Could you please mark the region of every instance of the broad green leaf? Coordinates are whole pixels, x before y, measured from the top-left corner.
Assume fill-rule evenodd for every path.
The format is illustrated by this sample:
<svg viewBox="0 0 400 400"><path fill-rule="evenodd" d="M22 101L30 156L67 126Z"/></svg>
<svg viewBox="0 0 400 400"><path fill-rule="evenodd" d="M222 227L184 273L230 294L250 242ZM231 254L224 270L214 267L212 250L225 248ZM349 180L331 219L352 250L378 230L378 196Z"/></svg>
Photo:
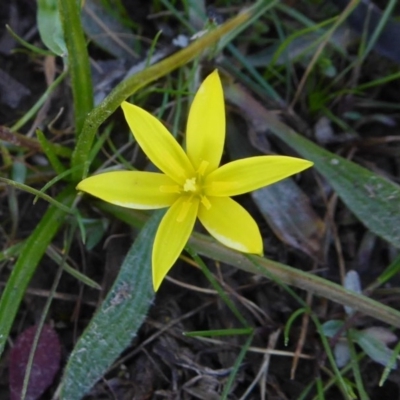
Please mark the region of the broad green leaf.
<svg viewBox="0 0 400 400"><path fill-rule="evenodd" d="M67 54L67 50L62 31L58 4L58 0L38 0L37 18L37 22L40 36L44 44L57 55L64 56Z"/></svg>
<svg viewBox="0 0 400 400"><path fill-rule="evenodd" d="M330 338L334 337L343 326L344 322L340 320L330 320L322 324L322 333L326 336Z"/></svg>
<svg viewBox="0 0 400 400"><path fill-rule="evenodd" d="M109 224L109 220L104 218L99 219L83 219L82 221L84 225L85 231L85 246L88 251L92 250L100 241L108 228Z"/></svg>
<svg viewBox="0 0 400 400"><path fill-rule="evenodd" d="M35 229L26 240L15 265L5 287L0 300L0 354L2 353L7 342L8 336L26 289L35 270L48 246L62 224L76 193L74 188L68 187L57 196L56 204L63 204L65 208L61 209L55 205L51 205L48 209Z"/></svg>
<svg viewBox="0 0 400 400"><path fill-rule="evenodd" d="M384 366L387 366L391 360L392 354L393 356L393 351L382 342L370 334L366 332L351 330L351 336L369 357L376 362ZM395 363L391 365L391 369L397 369L397 364Z"/></svg>
<svg viewBox="0 0 400 400"><path fill-rule="evenodd" d="M154 297L151 274L151 253L155 234L164 211L160 210L148 221L129 251L123 263L119 274L114 284L103 303L80 338L71 355L64 374L62 385L61 400L81 399L103 375L123 350L127 348L143 322Z"/></svg>
<svg viewBox="0 0 400 400"><path fill-rule="evenodd" d="M385 239L395 247L400 248L400 226L398 222L400 215L400 186L346 159L324 149L303 137L279 120L273 113L266 110L238 85L232 84L226 87L225 96L240 108L248 118L256 118L258 122L262 124L304 158L314 162L314 168L323 175L346 205L359 219L369 229L376 234Z"/></svg>

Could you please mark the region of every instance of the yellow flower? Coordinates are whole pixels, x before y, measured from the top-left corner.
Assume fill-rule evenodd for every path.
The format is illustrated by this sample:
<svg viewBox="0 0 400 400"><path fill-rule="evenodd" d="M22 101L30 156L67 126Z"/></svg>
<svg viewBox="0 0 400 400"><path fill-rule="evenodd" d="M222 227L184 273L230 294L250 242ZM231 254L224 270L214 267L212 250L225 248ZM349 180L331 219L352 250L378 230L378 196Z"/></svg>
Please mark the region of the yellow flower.
<svg viewBox="0 0 400 400"><path fill-rule="evenodd" d="M121 105L129 126L137 142L149 158L162 173L133 171L119 171L103 173L85 179L78 184L77 189L88 193L108 202L125 207L139 209L155 209L169 207L161 222L156 235L152 253L152 271L154 290L158 289L162 281L182 251L192 231L197 217L212 236L227 246L242 252L262 254L263 250L262 238L256 223L247 211L230 197L242 194L276 182L312 166L311 162L301 159L283 156L260 156L237 160L219 167L225 139L225 114L223 92L218 72L214 71L205 79L195 96L188 116L186 139L186 154L175 139L161 123L147 111L126 102Z"/></svg>

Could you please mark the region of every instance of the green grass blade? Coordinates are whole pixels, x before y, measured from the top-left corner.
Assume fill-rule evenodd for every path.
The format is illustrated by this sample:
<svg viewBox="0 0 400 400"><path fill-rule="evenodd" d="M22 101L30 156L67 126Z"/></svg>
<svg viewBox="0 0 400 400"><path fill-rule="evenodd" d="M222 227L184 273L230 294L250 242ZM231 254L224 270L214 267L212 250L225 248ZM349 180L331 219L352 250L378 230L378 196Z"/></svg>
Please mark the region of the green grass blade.
<svg viewBox="0 0 400 400"><path fill-rule="evenodd" d="M93 99L93 92L89 59L87 48L80 17L80 1L66 0L59 0L61 20L63 26L64 36L68 52L68 69L70 73L74 104L75 120L75 131L77 136L80 135L85 119L90 111L93 109L94 100Z"/></svg>
<svg viewBox="0 0 400 400"><path fill-rule="evenodd" d="M307 308L302 307L302 308L299 309L292 313L288 320L286 322L284 329L284 342L285 346L287 346L289 342L289 335L292 325L299 316L303 314L308 312Z"/></svg>
<svg viewBox="0 0 400 400"><path fill-rule="evenodd" d="M23 46L34 53L41 55L48 56L52 56L55 54L54 53L35 46L26 41L16 34L8 24L5 25L5 26L7 30L14 39Z"/></svg>
<svg viewBox="0 0 400 400"><path fill-rule="evenodd" d="M88 390L99 380L120 354L130 343L144 320L155 295L152 287L151 264L151 256L154 236L165 210L161 210L154 215L145 226L129 251L123 263L119 274L114 284L100 308L79 340L74 349L67 365L62 383L61 399L67 400L76 399L81 399Z"/></svg>
<svg viewBox="0 0 400 400"><path fill-rule="evenodd" d="M14 187L18 189L32 194L39 198L43 199L59 209L66 213L73 214L76 212L64 204L54 199L50 196L40 191L29 186L9 179L0 177L0 182L3 182L8 185Z"/></svg>
<svg viewBox="0 0 400 400"><path fill-rule="evenodd" d="M63 179L64 179L67 181L71 180L67 178L73 173L73 170L71 169L65 171L51 179L40 189L40 193L45 193L47 189L51 187L56 183ZM36 196L33 202L35 204L39 196Z"/></svg>
<svg viewBox="0 0 400 400"><path fill-rule="evenodd" d="M241 53L234 45L228 43L227 49L240 63L247 71L249 76L251 76L255 82L257 87L258 85L262 91L263 90L268 97L279 104L284 104L284 100L281 97L271 85L258 73L257 69L253 67L249 61L248 61L246 56Z"/></svg>
<svg viewBox="0 0 400 400"><path fill-rule="evenodd" d="M400 255L398 255L384 271L376 278L374 282L367 287L364 291L364 293L371 293L378 287L383 285L400 272Z"/></svg>
<svg viewBox="0 0 400 400"><path fill-rule="evenodd" d="M251 256L252 262L245 254L241 254L227 248L204 235L197 234L193 234L189 242L192 248L199 254L214 259L212 260L223 262L253 274L264 276L268 278L272 275L276 277L286 284L292 286L305 290L314 294L346 306L354 307L354 309L379 320L400 328L400 312L394 309L365 296L346 289L337 284L317 276L277 262L256 256Z"/></svg>
<svg viewBox="0 0 400 400"><path fill-rule="evenodd" d="M386 381L396 362L396 359L398 359L400 352L400 343L399 341L393 350L393 353L390 359L383 372L379 382L379 386L382 387L385 381Z"/></svg>
<svg viewBox="0 0 400 400"><path fill-rule="evenodd" d="M391 15L397 3L397 0L390 0L381 16L381 17L370 37L367 45L365 51L362 55L364 59L376 45L380 37L382 37Z"/></svg>
<svg viewBox="0 0 400 400"><path fill-rule="evenodd" d="M221 39L217 44L217 52L222 51L222 49L236 37L244 30L250 25L253 26L257 19L258 19L263 15L270 9L274 7L281 2L278 0L257 0L247 11L251 10L251 14L249 20L245 24L241 24L236 27L230 32Z"/></svg>
<svg viewBox="0 0 400 400"><path fill-rule="evenodd" d="M311 317L316 327L318 332L324 349L327 357L330 363L334 375L337 382L338 388L342 390L345 399L353 399L351 391L351 387L347 385L343 375L339 370L336 363L330 344L327 338L324 334L322 325L319 321L318 317L311 313Z"/></svg>
<svg viewBox="0 0 400 400"><path fill-rule="evenodd" d="M23 126L31 119L33 118L51 94L63 80L67 74L65 71L56 78L52 84L48 86L46 90L36 103L24 114L22 118L15 123L10 129L11 132L14 132L18 130Z"/></svg>
<svg viewBox="0 0 400 400"><path fill-rule="evenodd" d="M285 51L288 51L289 46L297 39L308 34L316 32L320 33L319 38L315 41L310 43L310 47L316 47L320 42L323 38L323 34L326 33L326 27L334 23L337 18L336 17L329 19L305 28L296 30L293 34L290 35L282 42L274 53L269 66L270 67L274 66L280 57L283 55Z"/></svg>
<svg viewBox="0 0 400 400"><path fill-rule="evenodd" d="M255 334L251 334L246 341L242 347L240 352L236 360L230 375L227 382L221 395L221 400L226 400L228 397L232 387L235 381L236 376L239 370L241 364L252 342L254 335Z"/></svg>
<svg viewBox="0 0 400 400"><path fill-rule="evenodd" d="M54 151L54 148L51 147L50 143L45 136L43 132L39 129L37 129L36 132L37 137L40 144L41 144L42 148L48 159L55 172L59 175L65 172L65 168L59 159Z"/></svg>
<svg viewBox="0 0 400 400"><path fill-rule="evenodd" d="M25 291L36 268L48 246L62 224L67 213L58 207L50 206L37 226L26 241L18 259L9 278L0 300L0 355L3 351L12 325L19 308L20 303L24 295ZM59 194L57 198L58 202L64 204L68 209L75 197L75 190L68 186L64 191Z"/></svg>
<svg viewBox="0 0 400 400"><path fill-rule="evenodd" d="M9 247L1 251L0 252L0 262L6 260L11 260L12 258L16 258L20 253L23 247L25 242L23 241L20 242Z"/></svg>
<svg viewBox="0 0 400 400"><path fill-rule="evenodd" d="M360 371L360 366L358 361L357 354L351 335L351 331L347 331L347 344L351 355L351 359L350 363L352 367L353 374L356 386L361 400L369 400L369 398L364 387L363 379L361 369Z"/></svg>
<svg viewBox="0 0 400 400"><path fill-rule="evenodd" d="M234 328L230 329L212 330L198 331L184 332L183 335L189 337L207 337L226 336L245 335L249 335L253 333L253 328L249 327L250 328Z"/></svg>
<svg viewBox="0 0 400 400"><path fill-rule="evenodd" d="M359 85L354 88L354 90L358 91L362 91L367 89L372 88L386 84L394 80L400 79L400 72L394 72L394 73L383 76L365 83ZM335 94L331 95L335 97L333 97L331 98L337 97L338 94L347 93L352 93L349 89L346 93L346 90L344 90L339 92L335 95Z"/></svg>
<svg viewBox="0 0 400 400"><path fill-rule="evenodd" d="M383 273L379 275L378 279L377 277L377 282L382 285L388 281L394 276L399 273L400 269L400 255L398 255L389 266L385 269Z"/></svg>
<svg viewBox="0 0 400 400"><path fill-rule="evenodd" d="M77 270L68 263L63 255L59 253L50 245L47 249L46 254L58 265L63 265L64 271L72 276L84 284L97 290L102 290L102 287L98 283L94 281L84 274Z"/></svg>
<svg viewBox="0 0 400 400"><path fill-rule="evenodd" d="M245 318L240 312L228 295L223 289L217 280L200 257L196 253L190 246L186 246L186 249L193 259L200 267L203 273L206 277L210 283L217 292L220 297L242 325L247 328L248 326L247 320Z"/></svg>

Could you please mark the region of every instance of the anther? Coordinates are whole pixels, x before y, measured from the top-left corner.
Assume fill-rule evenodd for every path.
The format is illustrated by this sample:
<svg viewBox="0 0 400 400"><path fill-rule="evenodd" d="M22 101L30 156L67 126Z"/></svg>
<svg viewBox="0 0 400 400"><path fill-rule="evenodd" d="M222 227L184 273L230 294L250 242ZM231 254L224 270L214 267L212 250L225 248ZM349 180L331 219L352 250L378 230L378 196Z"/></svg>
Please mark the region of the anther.
<svg viewBox="0 0 400 400"><path fill-rule="evenodd" d="M201 196L201 202L208 211L211 207L211 203L210 202L206 196Z"/></svg>
<svg viewBox="0 0 400 400"><path fill-rule="evenodd" d="M204 175L205 171L207 168L209 164L209 162L205 160L202 160L198 169L197 172L200 176Z"/></svg>
<svg viewBox="0 0 400 400"><path fill-rule="evenodd" d="M194 178L186 179L185 184L184 182L183 190L186 192L195 192L197 189L196 180L195 176Z"/></svg>

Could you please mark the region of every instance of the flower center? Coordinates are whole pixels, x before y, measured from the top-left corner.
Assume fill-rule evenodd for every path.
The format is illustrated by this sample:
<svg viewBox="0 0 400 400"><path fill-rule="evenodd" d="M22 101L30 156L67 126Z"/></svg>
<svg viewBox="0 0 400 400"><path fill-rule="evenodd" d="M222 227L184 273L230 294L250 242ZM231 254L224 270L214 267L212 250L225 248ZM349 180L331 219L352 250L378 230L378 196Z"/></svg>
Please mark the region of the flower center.
<svg viewBox="0 0 400 400"><path fill-rule="evenodd" d="M190 195L199 197L204 206L208 209L212 206L203 193L203 183L205 172L209 164L210 163L204 160L200 164L199 168L196 172L196 176L189 178L188 177L182 187L183 192L185 192Z"/></svg>
<svg viewBox="0 0 400 400"><path fill-rule="evenodd" d="M183 186L183 191L186 192L190 192L197 193L199 190L199 188L197 184L196 183L196 177L192 177L194 178L186 179L186 180Z"/></svg>
<svg viewBox="0 0 400 400"><path fill-rule="evenodd" d="M160 190L165 193L178 193L187 196L187 200L183 204L182 210L181 210L177 219L179 223L184 220L192 203L194 198L198 198L205 207L210 210L211 204L207 197L203 193L203 188L202 186L206 169L209 164L208 162L203 160L200 164L195 176L186 179L182 186L175 185L171 186L161 186Z"/></svg>

